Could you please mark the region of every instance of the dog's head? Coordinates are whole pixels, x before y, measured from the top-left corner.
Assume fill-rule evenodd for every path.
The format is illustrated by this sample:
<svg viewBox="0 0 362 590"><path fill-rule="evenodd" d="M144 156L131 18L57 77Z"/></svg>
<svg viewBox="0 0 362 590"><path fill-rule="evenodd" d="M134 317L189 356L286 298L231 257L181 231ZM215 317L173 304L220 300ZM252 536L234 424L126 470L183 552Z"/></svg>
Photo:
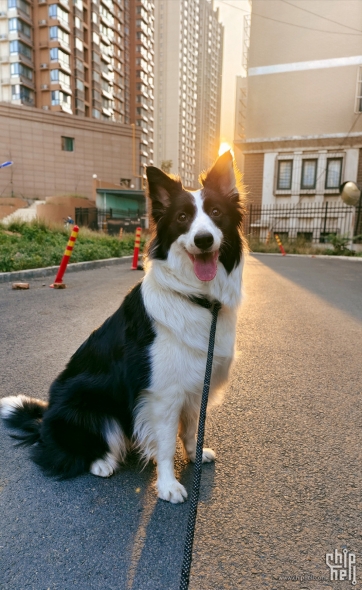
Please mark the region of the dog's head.
<svg viewBox="0 0 362 590"><path fill-rule="evenodd" d="M183 186L180 179L171 177L155 167L147 167L148 191L151 202L151 212L155 233L149 247L149 257L153 259L168 260L172 252L172 258L188 260L188 264L193 265L195 275L201 281L211 281L216 275L218 261L223 264L228 274L240 263L242 248L242 239L241 230L243 215L240 193L237 187L232 155L229 151L220 156L212 167L200 177L202 188L194 192L187 191Z"/></svg>

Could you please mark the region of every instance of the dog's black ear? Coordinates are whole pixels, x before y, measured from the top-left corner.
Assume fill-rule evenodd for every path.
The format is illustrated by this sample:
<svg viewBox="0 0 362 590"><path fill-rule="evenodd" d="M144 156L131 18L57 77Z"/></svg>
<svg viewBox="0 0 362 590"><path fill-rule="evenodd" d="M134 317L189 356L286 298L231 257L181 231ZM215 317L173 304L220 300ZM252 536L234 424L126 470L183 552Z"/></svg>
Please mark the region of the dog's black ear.
<svg viewBox="0 0 362 590"><path fill-rule="evenodd" d="M180 180L172 178L158 168L149 165L146 169L148 184L148 194L152 202L152 214L154 215L166 209L170 204L173 197L182 191L182 184Z"/></svg>
<svg viewBox="0 0 362 590"><path fill-rule="evenodd" d="M231 198L238 197L238 191L233 159L231 151L227 151L219 157L211 168L205 173L201 175L200 180L201 184L206 188L210 188L219 192L223 195L231 197Z"/></svg>

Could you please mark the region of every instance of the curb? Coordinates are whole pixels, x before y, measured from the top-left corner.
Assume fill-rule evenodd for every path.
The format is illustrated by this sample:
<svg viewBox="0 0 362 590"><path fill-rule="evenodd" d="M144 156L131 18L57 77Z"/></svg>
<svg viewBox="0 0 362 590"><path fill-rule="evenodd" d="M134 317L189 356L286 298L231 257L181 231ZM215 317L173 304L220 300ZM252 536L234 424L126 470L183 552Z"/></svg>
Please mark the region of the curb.
<svg viewBox="0 0 362 590"><path fill-rule="evenodd" d="M344 256L322 255L318 255L296 254L286 254L286 257L299 257L324 259L352 261L355 262L362 262L362 256L358 257L350 256ZM277 253L252 252L251 252L249 252L249 255L256 256L277 256L281 258L282 256L281 254Z"/></svg>
<svg viewBox="0 0 362 590"><path fill-rule="evenodd" d="M42 268L0 273L0 284L17 280L36 278L52 275L55 277L60 265ZM132 256L126 256L119 258L114 258L91 261L75 263L70 263L67 269L66 273L82 271L108 266L125 264L132 260Z"/></svg>

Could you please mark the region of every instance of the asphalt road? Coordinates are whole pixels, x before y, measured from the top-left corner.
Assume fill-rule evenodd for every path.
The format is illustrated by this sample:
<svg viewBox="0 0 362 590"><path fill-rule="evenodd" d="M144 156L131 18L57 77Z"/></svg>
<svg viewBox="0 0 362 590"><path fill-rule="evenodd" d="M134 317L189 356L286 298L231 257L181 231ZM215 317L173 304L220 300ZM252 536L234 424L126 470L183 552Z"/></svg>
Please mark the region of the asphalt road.
<svg viewBox="0 0 362 590"><path fill-rule="evenodd" d="M362 263L347 261L274 256L250 256L245 269L245 300L239 316L237 342L238 354L223 404L208 416L206 443L217 452L217 463L203 466L201 501L198 515L190 590L345 589L352 587L350 582L330 582L324 554L345 548L357 554L357 588L362 586L361 445L362 410L361 397L362 371ZM60 482L45 478L27 458L27 450L15 448L4 428L0 427L0 589L12 590L147 590L177 590L189 503L174 506L157 499L152 487L156 476L153 464L141 471L136 457L131 457L121 471L108 480L86 475L71 481ZM68 275L66 291L48 289L49 279L32 280L30 291L12 291L9 284L0 285L0 340L1 396L22 393L46 399L49 385L81 342L118 306L126 292L142 274L117 266ZM175 466L183 484L191 490L193 467L183 461L179 447ZM296 575L297 581L285 580Z"/></svg>

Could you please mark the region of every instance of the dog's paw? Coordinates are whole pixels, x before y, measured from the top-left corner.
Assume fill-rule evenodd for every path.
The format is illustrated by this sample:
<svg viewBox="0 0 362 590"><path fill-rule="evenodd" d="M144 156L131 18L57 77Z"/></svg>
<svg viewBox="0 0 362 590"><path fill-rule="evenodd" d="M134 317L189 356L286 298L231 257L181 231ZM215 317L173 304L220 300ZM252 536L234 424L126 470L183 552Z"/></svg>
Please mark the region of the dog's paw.
<svg viewBox="0 0 362 590"><path fill-rule="evenodd" d="M114 467L106 460L102 459L98 459L98 460L92 463L90 469L90 473L97 476L102 477L108 477L112 475L114 471Z"/></svg>
<svg viewBox="0 0 362 590"><path fill-rule="evenodd" d="M174 504L181 503L187 498L187 494L186 490L183 485L175 479L173 481L169 482L162 483L158 481L156 485L158 492L158 497L163 500L168 501Z"/></svg>
<svg viewBox="0 0 362 590"><path fill-rule="evenodd" d="M212 462L215 460L216 456L215 452L212 449L208 448L204 448L203 450L202 459L202 463L207 463ZM189 454L189 459L194 463L196 458L196 454Z"/></svg>

